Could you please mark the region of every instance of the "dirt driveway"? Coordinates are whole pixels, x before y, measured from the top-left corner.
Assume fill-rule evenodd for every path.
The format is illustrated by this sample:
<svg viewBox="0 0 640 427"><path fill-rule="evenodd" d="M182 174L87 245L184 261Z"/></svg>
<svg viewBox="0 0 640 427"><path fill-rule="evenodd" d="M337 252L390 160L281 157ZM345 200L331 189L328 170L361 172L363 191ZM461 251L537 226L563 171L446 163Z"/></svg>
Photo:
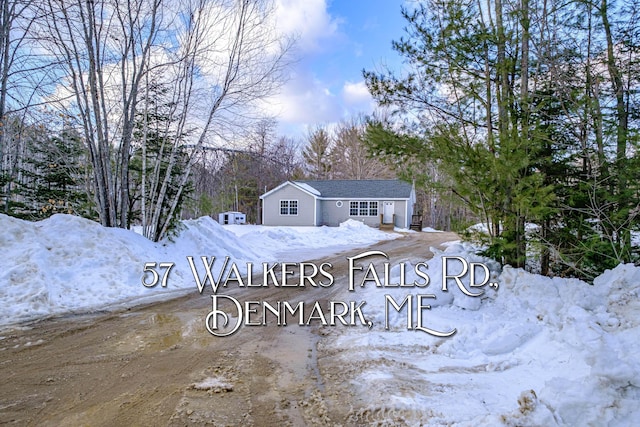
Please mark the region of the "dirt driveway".
<svg viewBox="0 0 640 427"><path fill-rule="evenodd" d="M288 325L244 326L229 337L216 337L207 332L204 320L213 307L210 292L200 295L195 288L193 294L166 302L114 313L80 316L45 321L0 332L0 425L68 426L237 425L261 426L348 425L340 406L353 405L354 400L349 391L328 382L341 380L331 375L322 376L318 367L318 344L329 328L335 331L346 326L319 326L319 322L310 322L309 326ZM332 263L336 285L331 287L230 289L223 292L240 300L305 302L311 306L317 300L326 307L328 301L344 299L347 280L347 257L369 250L384 251L393 262L431 258L429 248L458 238L454 233L411 233L404 237L314 261L318 265L324 262ZM327 390L342 390L342 394L327 394Z"/></svg>

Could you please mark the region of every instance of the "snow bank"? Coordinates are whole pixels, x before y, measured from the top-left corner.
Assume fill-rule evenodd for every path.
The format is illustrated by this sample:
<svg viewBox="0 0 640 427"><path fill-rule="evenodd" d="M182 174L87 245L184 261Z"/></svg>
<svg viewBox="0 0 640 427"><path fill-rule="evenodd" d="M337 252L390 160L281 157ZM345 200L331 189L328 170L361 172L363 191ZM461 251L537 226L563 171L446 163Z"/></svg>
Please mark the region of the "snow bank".
<svg viewBox="0 0 640 427"><path fill-rule="evenodd" d="M109 309L116 304L167 298L185 290L198 290L185 257L193 256L199 264L201 256L223 258L228 256L241 267L247 262L282 261L296 261L307 252L310 257L326 248L363 246L393 236L351 220L337 228L258 227L254 226L225 228L209 217L183 221L183 228L178 236L171 241L155 243L131 231L104 227L92 221L69 215L55 215L48 219L33 223L0 214L0 308L3 313L0 325L4 325L47 317L53 315ZM144 264L149 262L175 262L166 287L145 288L141 282ZM223 263L214 263L213 273L217 274Z"/></svg>
<svg viewBox="0 0 640 427"><path fill-rule="evenodd" d="M363 414L394 414L395 419L386 418L369 421L418 425L462 425L466 426L523 425L557 426L572 425L640 425L640 362L637 357L640 347L640 267L621 265L602 274L591 285L576 279L548 278L507 267L502 272L492 261L478 257L470 245L455 243L427 262L431 284L425 288L377 288L373 286L358 290L362 299L367 301L365 313L375 326L370 332L358 327L341 331L333 341L327 341L325 350L336 358L331 363L344 366L345 373L357 392L367 396L369 407L352 415L352 422L364 421ZM442 289L442 256L459 256L471 262L483 262L489 268L491 280L500 283L498 292L487 286L482 297L467 297L455 286L449 285L446 293ZM386 320L384 295L390 295L399 303L407 294L435 294L436 299L430 299L432 310L423 310L423 326L442 332L457 329L457 333L450 338L438 338L419 331L407 330L407 311L397 312L391 308ZM406 283L420 278L408 272ZM367 360L366 364L354 365L353 360ZM391 272L397 282L397 268ZM390 330L383 330L387 319ZM380 368L382 363L385 367L383 376Z"/></svg>
<svg viewBox="0 0 640 427"><path fill-rule="evenodd" d="M94 222L67 215L55 215L48 219L37 223L30 223L0 214L0 227L3 231L0 237L0 304L3 313L2 324L10 323L89 308L96 309L117 300L142 294L146 290L139 282L143 263L154 260L163 252L161 247L134 233L123 230L105 228Z"/></svg>
<svg viewBox="0 0 640 427"><path fill-rule="evenodd" d="M454 242L430 260L415 259L405 264L404 282L421 281L414 267L422 261L431 285L421 288L377 288L369 283L345 297L366 301L363 311L375 327L329 328L329 335L319 343L319 354L329 355L318 363L331 365L332 375L350 383L353 391L370 406L350 413L352 424L491 426L640 425L640 361L640 267L621 265L595 278L593 286L575 279L547 278L509 267L501 271L496 263L475 255L473 246ZM338 228L222 226L208 217L184 222L184 228L173 242L154 243L128 230L104 228L93 222L67 215L57 215L37 223L26 222L0 214L0 306L3 325L67 313L93 311L150 299L168 298L178 292L197 291L185 257L231 257L239 266L249 261L302 261L305 257L320 258L326 251L369 244L395 235L381 232L351 220ZM469 297L453 284L442 292L442 257L460 257L468 262L480 262L488 267L491 282L499 283L499 291L486 286L481 297ZM384 295L389 295L399 302L412 293L434 293L430 310L423 310L423 326L442 332L457 329L457 333L447 339L407 329L406 311L385 316ZM175 262L167 288L145 288L141 283L143 265L148 262ZM400 280L401 266L392 267L391 282ZM455 273L459 266L450 264L448 274ZM208 388L213 382L194 385ZM222 265L216 262L214 275ZM389 330L384 329L385 320L389 321Z"/></svg>
<svg viewBox="0 0 640 427"><path fill-rule="evenodd" d="M226 229L241 237L244 244L251 247L260 252L260 256L265 260L278 261L301 261L319 258L343 250L359 246L364 246L374 242L396 238L400 235L386 233L368 226L361 222L350 219L335 227L268 227L252 225L233 225L225 226Z"/></svg>
<svg viewBox="0 0 640 427"><path fill-rule="evenodd" d="M423 230L421 231L426 232L442 232L441 230L437 230L431 227L425 227L421 229Z"/></svg>

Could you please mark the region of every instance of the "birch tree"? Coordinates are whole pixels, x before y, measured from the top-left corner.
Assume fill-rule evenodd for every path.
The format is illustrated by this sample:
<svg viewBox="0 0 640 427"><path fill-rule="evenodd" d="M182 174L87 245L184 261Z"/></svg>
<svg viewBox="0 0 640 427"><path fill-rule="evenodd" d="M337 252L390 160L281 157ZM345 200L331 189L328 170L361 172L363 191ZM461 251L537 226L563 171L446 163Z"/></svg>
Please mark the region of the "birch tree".
<svg viewBox="0 0 640 427"><path fill-rule="evenodd" d="M275 91L278 83L282 81L282 73L290 43L279 35L273 27L273 4L269 1L253 0L215 1L195 0L186 3L181 26L184 30L181 34L179 49L171 53L175 59L172 63L171 74L175 76L174 89L170 96L171 103L174 107L170 115L176 119L173 127L167 130L173 133L171 146L166 148L168 161L167 172L162 178L156 173L149 181L149 185L159 187L156 197L145 202L147 213L143 215L143 227L146 235L157 240L165 236L179 207L178 201L189 181L189 176L198 159L197 154L204 148L221 144L251 120L250 106ZM183 171L173 184L171 177L187 134L190 154ZM163 213L170 184L175 186L175 196L169 201L167 211Z"/></svg>
<svg viewBox="0 0 640 427"><path fill-rule="evenodd" d="M2 210L5 214L9 213L14 180L19 169L20 157L24 149L22 139L16 129L25 127L30 107L38 102L36 94L46 78L48 64L30 50L34 47L32 29L35 21L42 18L33 0L3 0L0 4L0 193L4 206ZM24 123L12 127L16 119Z"/></svg>
<svg viewBox="0 0 640 427"><path fill-rule="evenodd" d="M155 240L163 238L179 215L183 192L188 186L190 173L204 145L222 145L255 116L251 108L256 102L276 89L289 45L274 28L273 3L269 0L189 0L179 3L162 0L133 0L125 2L105 0L59 2L54 0L43 0L48 18L39 28L42 45L63 67L63 82L55 93L47 96L77 120L89 150L94 178L95 194L101 222L104 226L126 227L130 225L130 211L139 203L144 234ZM131 201L130 161L134 148L139 150L142 167L140 200ZM150 91L155 84L168 88L156 102L168 106L163 113L166 121L150 124ZM147 153L147 131L152 131L154 139L164 141L151 153ZM186 152L186 164L180 164ZM141 134L134 140L134 131Z"/></svg>
<svg viewBox="0 0 640 427"><path fill-rule="evenodd" d="M89 153L94 175L95 195L101 223L109 227L128 227L128 166L134 119L137 110L142 79L149 67L149 54L158 34L158 22L162 0L134 0L123 2L108 0L83 1L79 0L62 2L47 0L45 8L48 18L40 30L44 48L48 49L53 57L62 63L68 90L59 89L58 100L70 116L78 118Z"/></svg>

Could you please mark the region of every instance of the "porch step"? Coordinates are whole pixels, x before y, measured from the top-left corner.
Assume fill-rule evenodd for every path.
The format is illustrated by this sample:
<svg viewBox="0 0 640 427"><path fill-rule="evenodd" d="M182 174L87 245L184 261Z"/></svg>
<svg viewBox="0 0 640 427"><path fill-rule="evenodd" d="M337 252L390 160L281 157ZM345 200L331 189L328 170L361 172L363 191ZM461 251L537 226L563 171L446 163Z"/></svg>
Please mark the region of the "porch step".
<svg viewBox="0 0 640 427"><path fill-rule="evenodd" d="M393 231L395 227L393 223L386 224L382 223L381 223L379 228L381 229L379 230L392 231Z"/></svg>

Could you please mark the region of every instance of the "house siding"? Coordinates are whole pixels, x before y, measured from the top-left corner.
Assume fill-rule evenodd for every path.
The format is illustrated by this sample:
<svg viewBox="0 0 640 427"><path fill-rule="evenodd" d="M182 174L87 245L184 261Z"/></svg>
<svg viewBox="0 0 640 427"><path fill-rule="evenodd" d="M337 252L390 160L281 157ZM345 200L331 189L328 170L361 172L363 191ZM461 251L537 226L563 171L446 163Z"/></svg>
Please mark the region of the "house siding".
<svg viewBox="0 0 640 427"><path fill-rule="evenodd" d="M362 222L371 227L378 227L380 224L380 214L382 214L382 202L391 200L378 200L378 216L349 216L349 205L350 201L359 201L364 199L346 199L342 200L342 207L337 207L335 203L339 200L318 200L321 206L322 218L321 225L336 226L348 219L351 219ZM394 203L395 225L402 228L408 228L407 207L407 200L392 200ZM409 216L413 213L409 211ZM376 200L366 199L370 201Z"/></svg>
<svg viewBox="0 0 640 427"><path fill-rule="evenodd" d="M409 225L407 215L407 200L395 200L394 203L395 223L394 221L395 226L403 228L408 228ZM408 216L412 214L412 212L408 212Z"/></svg>
<svg viewBox="0 0 640 427"><path fill-rule="evenodd" d="M315 206L316 212L316 221L314 225L318 226L323 225L324 225L323 219L324 217L324 213L322 209L322 204L321 200L316 200Z"/></svg>
<svg viewBox="0 0 640 427"><path fill-rule="evenodd" d="M285 225L294 226L313 226L317 224L314 222L315 210L316 210L314 197L307 193L291 185L287 185L270 194L263 199L263 211L270 214L264 215L264 225L273 226L281 226ZM298 215L280 215L280 200L298 200Z"/></svg>
<svg viewBox="0 0 640 427"><path fill-rule="evenodd" d="M379 226L379 216L349 216L349 209L350 199L338 200L321 200L320 202L322 206L322 225L337 226L341 223L349 219L351 219L362 222L370 226L375 227ZM342 201L342 206L338 207L335 203L339 201Z"/></svg>
<svg viewBox="0 0 640 427"><path fill-rule="evenodd" d="M409 227L415 201L415 192L411 187L407 193L407 183L403 184L389 180L373 180L371 181L308 181L286 182L262 196L263 210L263 224L277 226L319 226L323 225L336 226L349 219L359 221L372 227L380 227L380 216L383 212L383 201L394 201L394 225L405 229ZM378 202L378 215L372 216L350 216L350 205L351 201L363 201ZM298 200L298 215L280 215L280 204L280 200Z"/></svg>

